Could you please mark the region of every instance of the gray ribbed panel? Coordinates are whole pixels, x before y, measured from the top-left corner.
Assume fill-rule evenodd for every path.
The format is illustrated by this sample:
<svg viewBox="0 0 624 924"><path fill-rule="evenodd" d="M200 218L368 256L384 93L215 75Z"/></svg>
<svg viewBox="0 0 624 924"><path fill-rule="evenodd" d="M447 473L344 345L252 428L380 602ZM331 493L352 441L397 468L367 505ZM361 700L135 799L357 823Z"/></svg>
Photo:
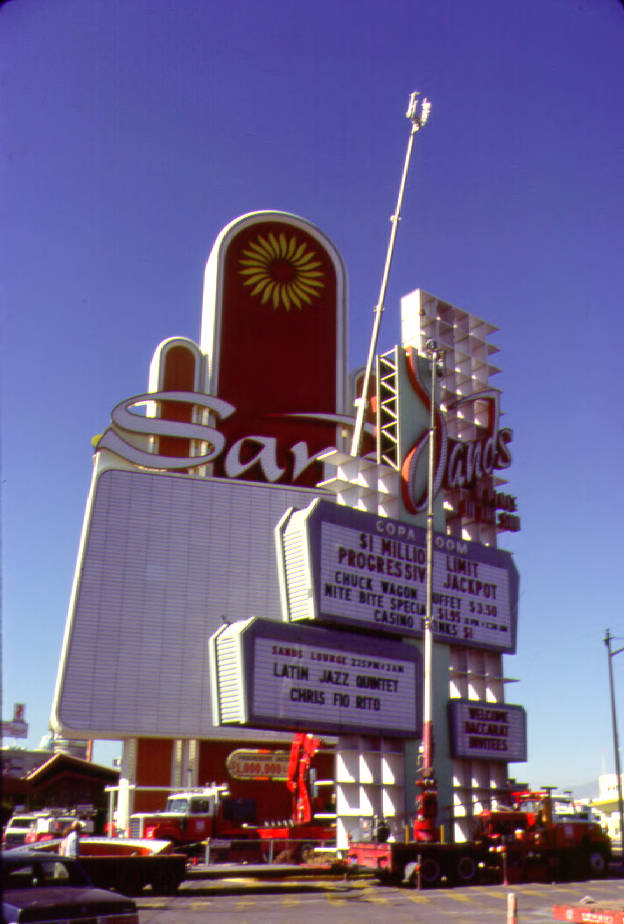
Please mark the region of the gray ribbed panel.
<svg viewBox="0 0 624 924"><path fill-rule="evenodd" d="M213 727L208 640L224 622L259 616L280 621L281 611L275 555L274 528L288 507L307 507L317 494L309 490L216 479L203 479L125 470L108 470L99 476L82 556L77 563L77 587L68 626L56 712L65 729L88 736L165 735L176 737L227 737L232 731Z"/></svg>

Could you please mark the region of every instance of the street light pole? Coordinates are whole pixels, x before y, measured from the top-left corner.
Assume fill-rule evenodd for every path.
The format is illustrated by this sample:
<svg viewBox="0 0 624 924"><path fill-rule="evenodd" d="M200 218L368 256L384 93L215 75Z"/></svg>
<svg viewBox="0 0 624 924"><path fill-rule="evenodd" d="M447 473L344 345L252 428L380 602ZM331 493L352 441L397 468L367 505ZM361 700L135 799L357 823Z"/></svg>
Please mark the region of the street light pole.
<svg viewBox="0 0 624 924"><path fill-rule="evenodd" d="M415 780L419 791L416 798L417 813L414 825L414 838L418 841L429 842L437 840L438 794L434 766L433 666L433 614L432 609L433 589L434 537L434 479L436 447L435 442L435 406L438 365L442 359L444 351L439 348L435 340L429 340L425 345L425 352L429 359L431 367L430 419L429 424L428 496L426 536L426 606L423 630L424 639L422 761L420 768L420 779Z"/></svg>
<svg viewBox="0 0 624 924"><path fill-rule="evenodd" d="M431 367L431 397L429 429L428 490L426 533L426 609L424 627L424 679L423 712L423 772L431 773L433 769L434 750L433 701L433 617L432 609L433 585L434 493L435 454L435 405L438 364L442 358L444 351L440 349L435 340L429 340L425 345L425 350L429 358Z"/></svg>
<svg viewBox="0 0 624 924"><path fill-rule="evenodd" d="M614 656L624 651L624 646L614 651L611 650L611 642L615 639L610 634L609 629L607 629L604 641L607 648L608 656L609 677L613 734L615 758L616 780L618 799L620 826L620 845L622 853L621 858L624 862L624 806L622 790L622 781L619 750L617 722L613 674L612 661Z"/></svg>

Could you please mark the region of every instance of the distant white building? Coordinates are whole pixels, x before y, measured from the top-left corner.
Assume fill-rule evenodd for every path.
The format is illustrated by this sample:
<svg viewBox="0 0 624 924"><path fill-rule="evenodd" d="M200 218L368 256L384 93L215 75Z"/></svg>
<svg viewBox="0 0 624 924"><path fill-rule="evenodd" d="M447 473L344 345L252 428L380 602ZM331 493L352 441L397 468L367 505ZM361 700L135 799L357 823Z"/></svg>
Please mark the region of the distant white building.
<svg viewBox="0 0 624 924"><path fill-rule="evenodd" d="M622 838L621 821L619 811L617 777L615 773L600 774L598 779L599 791L597 798L591 800L591 807L602 815L614 847L622 847ZM624 793L624 774L622 774L620 781Z"/></svg>

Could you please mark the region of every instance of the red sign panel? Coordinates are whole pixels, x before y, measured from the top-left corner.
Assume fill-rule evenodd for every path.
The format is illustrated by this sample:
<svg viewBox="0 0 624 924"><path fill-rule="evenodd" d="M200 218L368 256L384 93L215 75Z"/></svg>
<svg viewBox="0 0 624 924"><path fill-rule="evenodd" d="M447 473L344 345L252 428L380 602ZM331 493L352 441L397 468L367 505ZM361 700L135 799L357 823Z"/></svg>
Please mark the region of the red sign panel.
<svg viewBox="0 0 624 924"><path fill-rule="evenodd" d="M343 411L344 343L344 283L341 261L332 246L312 225L279 213L256 213L237 221L216 245L218 254L213 315L205 301L202 346L212 345L212 364L209 391L235 406L235 412L218 426L231 450L215 461L213 475L312 486L322 479L321 465L312 461L317 454L336 445L336 413ZM212 322L214 329L207 334L206 327Z"/></svg>

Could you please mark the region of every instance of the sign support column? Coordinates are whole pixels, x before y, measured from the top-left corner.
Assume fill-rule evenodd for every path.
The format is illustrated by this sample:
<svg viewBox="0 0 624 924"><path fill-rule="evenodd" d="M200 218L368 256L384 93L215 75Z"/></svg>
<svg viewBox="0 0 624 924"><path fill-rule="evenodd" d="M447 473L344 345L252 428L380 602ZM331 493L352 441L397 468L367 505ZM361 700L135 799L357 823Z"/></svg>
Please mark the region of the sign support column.
<svg viewBox="0 0 624 924"><path fill-rule="evenodd" d="M429 438L428 479L428 490L426 536L426 613L424 627L424 684L423 707L423 753L422 776L433 777L434 749L433 708L433 627L432 604L433 592L434 492L435 455L435 397L437 377L437 365L443 355L443 351L439 349L435 341L431 340L426 343L426 350L431 362L431 396Z"/></svg>

